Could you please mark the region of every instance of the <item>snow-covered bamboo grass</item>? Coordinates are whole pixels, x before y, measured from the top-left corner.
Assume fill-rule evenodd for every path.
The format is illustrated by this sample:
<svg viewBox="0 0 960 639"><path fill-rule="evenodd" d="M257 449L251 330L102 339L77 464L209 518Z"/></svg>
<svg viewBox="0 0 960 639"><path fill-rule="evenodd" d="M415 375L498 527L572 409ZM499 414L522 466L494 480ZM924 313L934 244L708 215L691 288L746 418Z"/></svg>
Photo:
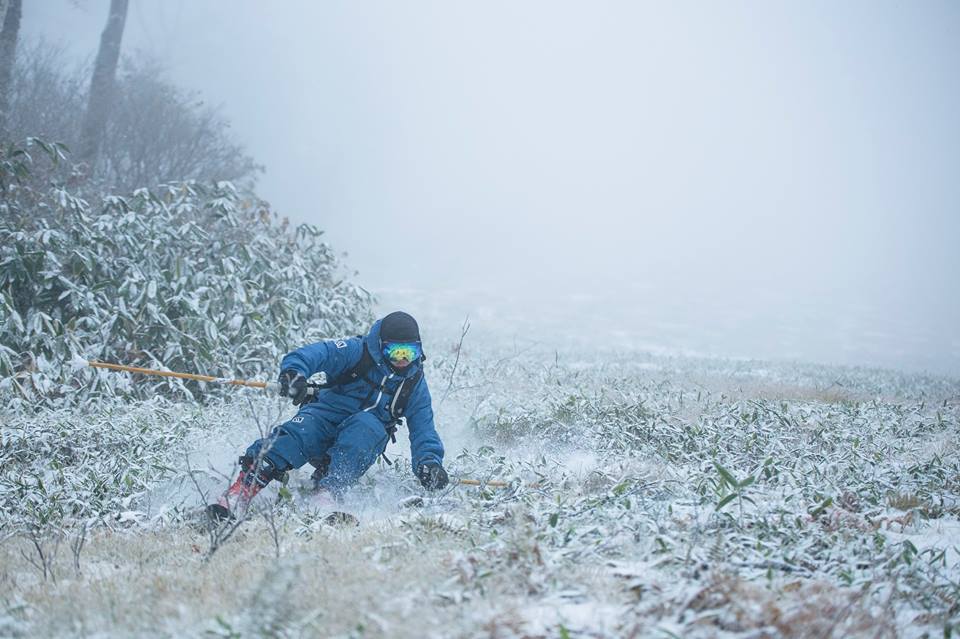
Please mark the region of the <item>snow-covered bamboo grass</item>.
<svg viewBox="0 0 960 639"><path fill-rule="evenodd" d="M68 161L60 147L29 139L25 145L0 146L0 363L0 401L25 406L55 406L114 396L146 398L158 393L186 397L221 391L170 378L144 378L132 384L129 376L86 368L86 359L208 375L272 381L275 362L287 351L305 342L357 332L371 323L371 294L349 281L335 251L322 240L322 230L310 225L291 226L270 210L268 204L226 182L211 184L184 182L89 200L77 196L62 184L44 184L43 161L49 154L58 164Z"/></svg>
<svg viewBox="0 0 960 639"><path fill-rule="evenodd" d="M405 637L680 636L940 636L960 622L960 465L956 448L960 421L960 385L957 381L885 371L599 353L598 365L535 349L476 357L466 344L459 357L452 392L438 413L453 476L507 480L510 489L457 487L406 508L401 497L420 491L409 473L404 445L390 449L398 464L374 468L346 500L363 522L357 530L333 529L286 503L270 508L276 489L222 550L206 562L208 537L196 513L202 501L187 478L187 456L202 485L214 490L232 470L237 447L288 412L274 400L253 396L186 410L162 403L130 406L129 424L145 418L156 436L171 437L166 452L141 455L158 468L142 483L107 482L107 497L94 500L83 482L99 443L87 442L91 453L63 472L97 518L75 563L69 544L79 534L75 522L48 529L61 545L44 579L19 500L6 501L3 524L10 536L0 548L5 632L69 636L117 631L146 636L373 636ZM28 422L38 429L69 429L70 411L4 415L4 474L50 473L39 455L20 459L6 443ZM458 354L433 344L428 372L432 380L448 380ZM115 408L76 414L93 431L116 419ZM294 493L307 473L299 473L289 486Z"/></svg>

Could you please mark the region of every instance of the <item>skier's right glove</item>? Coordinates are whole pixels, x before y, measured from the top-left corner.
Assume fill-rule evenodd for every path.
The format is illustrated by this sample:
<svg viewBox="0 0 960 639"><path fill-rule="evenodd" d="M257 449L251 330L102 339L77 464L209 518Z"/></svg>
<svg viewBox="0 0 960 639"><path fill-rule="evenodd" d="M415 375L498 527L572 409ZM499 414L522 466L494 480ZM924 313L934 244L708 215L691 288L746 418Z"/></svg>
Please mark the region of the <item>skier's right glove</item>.
<svg viewBox="0 0 960 639"><path fill-rule="evenodd" d="M291 398L294 404L299 406L303 404L307 398L308 390L307 380L302 374L292 369L287 369L281 373L278 381L280 387L279 392L280 396Z"/></svg>
<svg viewBox="0 0 960 639"><path fill-rule="evenodd" d="M420 466L417 475L420 482L423 486L429 490L437 490L445 488L449 482L448 475L441 465L433 462L428 462Z"/></svg>

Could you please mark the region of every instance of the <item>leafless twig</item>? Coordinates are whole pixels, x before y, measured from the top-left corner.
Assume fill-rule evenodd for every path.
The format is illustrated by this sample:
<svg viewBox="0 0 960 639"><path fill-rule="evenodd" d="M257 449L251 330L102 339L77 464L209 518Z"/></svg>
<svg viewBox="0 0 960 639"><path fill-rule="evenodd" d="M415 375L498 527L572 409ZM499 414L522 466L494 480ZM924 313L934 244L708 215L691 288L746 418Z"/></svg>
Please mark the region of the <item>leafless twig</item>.
<svg viewBox="0 0 960 639"><path fill-rule="evenodd" d="M33 566L42 574L44 581L50 579L56 583L53 565L61 540L61 535L60 531L50 534L36 527L31 527L24 535L31 543L34 548L36 557L30 555L21 549L20 554L29 564Z"/></svg>
<svg viewBox="0 0 960 639"><path fill-rule="evenodd" d="M82 551L86 542L89 529L89 525L87 521L83 521L75 535L70 542L70 546L75 570L78 577L81 573L80 562Z"/></svg>
<svg viewBox="0 0 960 639"><path fill-rule="evenodd" d="M469 316L466 316L462 326L461 333L458 344L456 348L456 357L450 375L448 383L443 395L438 404L438 408L442 404L450 393L454 382L455 376L462 350L462 345L465 337L470 329Z"/></svg>
<svg viewBox="0 0 960 639"><path fill-rule="evenodd" d="M224 543L230 539L243 522L247 520L248 509L244 509L237 517L223 521L215 521L204 511L206 518L206 526L209 542L209 548L203 560L208 561ZM205 505L209 503L208 493L200 485L196 478L189 459L189 455L185 455L187 472L201 498L201 502Z"/></svg>
<svg viewBox="0 0 960 639"><path fill-rule="evenodd" d="M245 507L238 510L232 518L222 521L214 521L208 515L207 522L207 531L210 545L204 560L208 561L236 532L243 523L249 519L250 507ZM263 443L253 463L251 472L256 472L266 454L270 450L277 434L268 436L259 416L251 401L250 403L251 414L263 438ZM203 504L210 504L208 493L202 489L195 476L189 460L189 455L185 455L188 474L201 498ZM279 556L279 530L272 516L267 520L274 535L274 540L278 558ZM236 464L230 477L235 475L237 471Z"/></svg>
<svg viewBox="0 0 960 639"><path fill-rule="evenodd" d="M278 507L277 509L278 504L274 503L263 512L263 516L268 525L274 545L276 558L279 559L281 554L280 549L280 528L278 527L276 518Z"/></svg>

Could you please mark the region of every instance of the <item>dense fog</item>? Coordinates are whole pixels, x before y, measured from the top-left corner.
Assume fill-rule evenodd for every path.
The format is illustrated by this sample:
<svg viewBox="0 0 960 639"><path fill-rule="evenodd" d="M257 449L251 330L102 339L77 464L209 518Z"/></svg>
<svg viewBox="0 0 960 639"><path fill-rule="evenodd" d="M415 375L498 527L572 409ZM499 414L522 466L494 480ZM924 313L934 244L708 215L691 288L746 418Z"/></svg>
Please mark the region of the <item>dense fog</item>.
<svg viewBox="0 0 960 639"><path fill-rule="evenodd" d="M520 334L731 356L782 358L960 373L960 179L960 8L951 2L739 3L292 3L133 0L124 37L124 51L141 50L161 60L174 82L198 90L230 120L236 137L265 169L257 190L284 215L321 226L336 250L346 251L358 281L394 305L425 309L445 300L438 322L468 315ZM24 2L23 37L59 42L77 61L92 60L109 4L106 0Z"/></svg>
<svg viewBox="0 0 960 639"><path fill-rule="evenodd" d="M0 582L0 637L389 637L395 639L543 637L904 637L960 636L960 255L960 3L934 0L520 1L0 0Z"/></svg>

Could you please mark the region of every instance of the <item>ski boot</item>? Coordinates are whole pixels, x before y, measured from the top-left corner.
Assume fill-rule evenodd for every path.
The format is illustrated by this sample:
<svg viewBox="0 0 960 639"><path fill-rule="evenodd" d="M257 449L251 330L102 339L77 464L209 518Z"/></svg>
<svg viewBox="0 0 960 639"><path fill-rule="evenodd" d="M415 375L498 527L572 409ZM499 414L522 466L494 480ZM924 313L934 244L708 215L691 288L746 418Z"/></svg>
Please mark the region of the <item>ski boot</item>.
<svg viewBox="0 0 960 639"><path fill-rule="evenodd" d="M275 479L281 479L284 474L267 458L260 459L255 469L255 459L243 455L240 459L241 470L237 478L224 494L219 497L216 503L208 505L207 514L212 520L221 521L236 518L235 512L241 514L245 512L253 498L271 481Z"/></svg>

